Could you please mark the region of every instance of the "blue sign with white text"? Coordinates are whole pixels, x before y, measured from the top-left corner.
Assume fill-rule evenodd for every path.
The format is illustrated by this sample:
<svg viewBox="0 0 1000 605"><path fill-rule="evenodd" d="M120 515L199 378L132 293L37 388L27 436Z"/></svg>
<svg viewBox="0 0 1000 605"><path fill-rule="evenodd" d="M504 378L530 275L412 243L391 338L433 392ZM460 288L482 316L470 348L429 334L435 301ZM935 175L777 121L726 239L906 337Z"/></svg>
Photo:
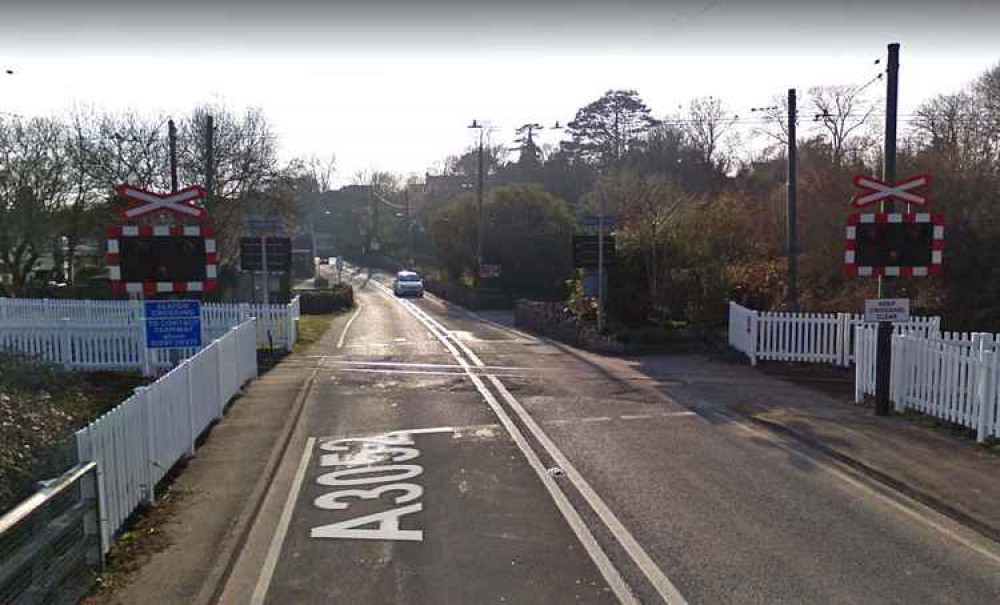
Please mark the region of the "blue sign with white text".
<svg viewBox="0 0 1000 605"><path fill-rule="evenodd" d="M164 300L160 301L145 301L145 322L147 348L179 348L200 347L202 343L201 332L201 323L200 302L196 300Z"/></svg>

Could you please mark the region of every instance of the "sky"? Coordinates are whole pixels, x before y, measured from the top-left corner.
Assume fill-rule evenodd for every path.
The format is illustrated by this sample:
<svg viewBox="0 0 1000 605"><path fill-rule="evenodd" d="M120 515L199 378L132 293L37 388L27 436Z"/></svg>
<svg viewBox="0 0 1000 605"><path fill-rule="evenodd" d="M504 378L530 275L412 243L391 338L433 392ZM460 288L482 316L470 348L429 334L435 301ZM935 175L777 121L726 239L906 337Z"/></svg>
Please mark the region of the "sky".
<svg viewBox="0 0 1000 605"><path fill-rule="evenodd" d="M274 125L282 158L336 155L338 184L348 184L360 170L382 170L419 175L439 169L442 159L473 144L477 133L466 126L474 119L490 125L492 139L514 145L514 128L529 121L549 126L571 120L578 109L612 88L636 88L658 118L677 113L693 96L716 96L741 118L790 89L832 84L859 85L869 81L883 67L887 43L901 43L900 112L905 115L930 96L955 91L1000 61L1000 0L904 1L654 0L544 0L465 1L333 0L175 0L171 2L140 0L5 0L0 8L0 111L30 116L58 114L77 104L180 114L203 102L263 108ZM557 143L565 134L549 127L539 135L542 143ZM884 85L880 81L867 89L876 101L884 100Z"/></svg>

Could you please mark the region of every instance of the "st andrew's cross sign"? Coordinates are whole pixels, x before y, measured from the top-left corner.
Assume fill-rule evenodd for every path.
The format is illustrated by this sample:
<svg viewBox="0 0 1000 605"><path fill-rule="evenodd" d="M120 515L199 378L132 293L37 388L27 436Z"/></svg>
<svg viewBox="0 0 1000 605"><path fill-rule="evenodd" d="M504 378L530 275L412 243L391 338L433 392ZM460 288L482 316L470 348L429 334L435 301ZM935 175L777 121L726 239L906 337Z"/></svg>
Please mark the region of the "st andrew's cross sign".
<svg viewBox="0 0 1000 605"><path fill-rule="evenodd" d="M217 271L214 233L207 223L207 211L196 202L207 194L201 186L194 186L172 193L164 194L141 190L127 185L120 185L114 189L123 198L129 201L129 206L120 211L124 224L108 228L107 262L112 290L119 294L126 293L150 296L160 293L195 292L210 292L216 288ZM179 222L172 225L129 224L127 223L166 212L190 223Z"/></svg>

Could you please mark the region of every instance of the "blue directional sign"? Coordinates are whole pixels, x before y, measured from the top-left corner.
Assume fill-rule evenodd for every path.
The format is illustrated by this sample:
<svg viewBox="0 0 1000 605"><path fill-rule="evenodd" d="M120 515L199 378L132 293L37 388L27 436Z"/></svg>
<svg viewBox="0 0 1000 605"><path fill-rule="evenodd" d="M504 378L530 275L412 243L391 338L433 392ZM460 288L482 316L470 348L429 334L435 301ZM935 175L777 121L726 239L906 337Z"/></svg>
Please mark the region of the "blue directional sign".
<svg viewBox="0 0 1000 605"><path fill-rule="evenodd" d="M614 228L618 226L619 217L615 214L606 214L602 215L598 214L586 214L583 218L584 225L589 226L598 226L603 221L604 226L607 228Z"/></svg>
<svg viewBox="0 0 1000 605"><path fill-rule="evenodd" d="M160 301L145 301L145 323L147 348L179 348L200 347L202 343L201 332L201 323L200 302L196 300L164 300Z"/></svg>

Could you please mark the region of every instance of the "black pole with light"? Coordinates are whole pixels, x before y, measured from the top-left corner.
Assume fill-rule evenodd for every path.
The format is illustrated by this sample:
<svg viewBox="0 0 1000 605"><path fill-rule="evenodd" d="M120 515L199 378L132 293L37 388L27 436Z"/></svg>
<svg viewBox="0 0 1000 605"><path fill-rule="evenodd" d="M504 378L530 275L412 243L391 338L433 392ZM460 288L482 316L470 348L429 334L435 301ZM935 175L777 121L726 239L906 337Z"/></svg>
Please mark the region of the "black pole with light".
<svg viewBox="0 0 1000 605"><path fill-rule="evenodd" d="M885 155L883 169L883 182L893 184L896 180L896 146L898 95L899 43L893 43L888 45L885 139ZM893 323L886 321L878 323L877 334L875 401L875 414L879 416L888 415L890 410L890 396L892 341ZM880 276L878 280L878 298L884 298L891 296L891 287L886 278ZM894 211L895 202L890 198L881 203L881 212L890 213Z"/></svg>

